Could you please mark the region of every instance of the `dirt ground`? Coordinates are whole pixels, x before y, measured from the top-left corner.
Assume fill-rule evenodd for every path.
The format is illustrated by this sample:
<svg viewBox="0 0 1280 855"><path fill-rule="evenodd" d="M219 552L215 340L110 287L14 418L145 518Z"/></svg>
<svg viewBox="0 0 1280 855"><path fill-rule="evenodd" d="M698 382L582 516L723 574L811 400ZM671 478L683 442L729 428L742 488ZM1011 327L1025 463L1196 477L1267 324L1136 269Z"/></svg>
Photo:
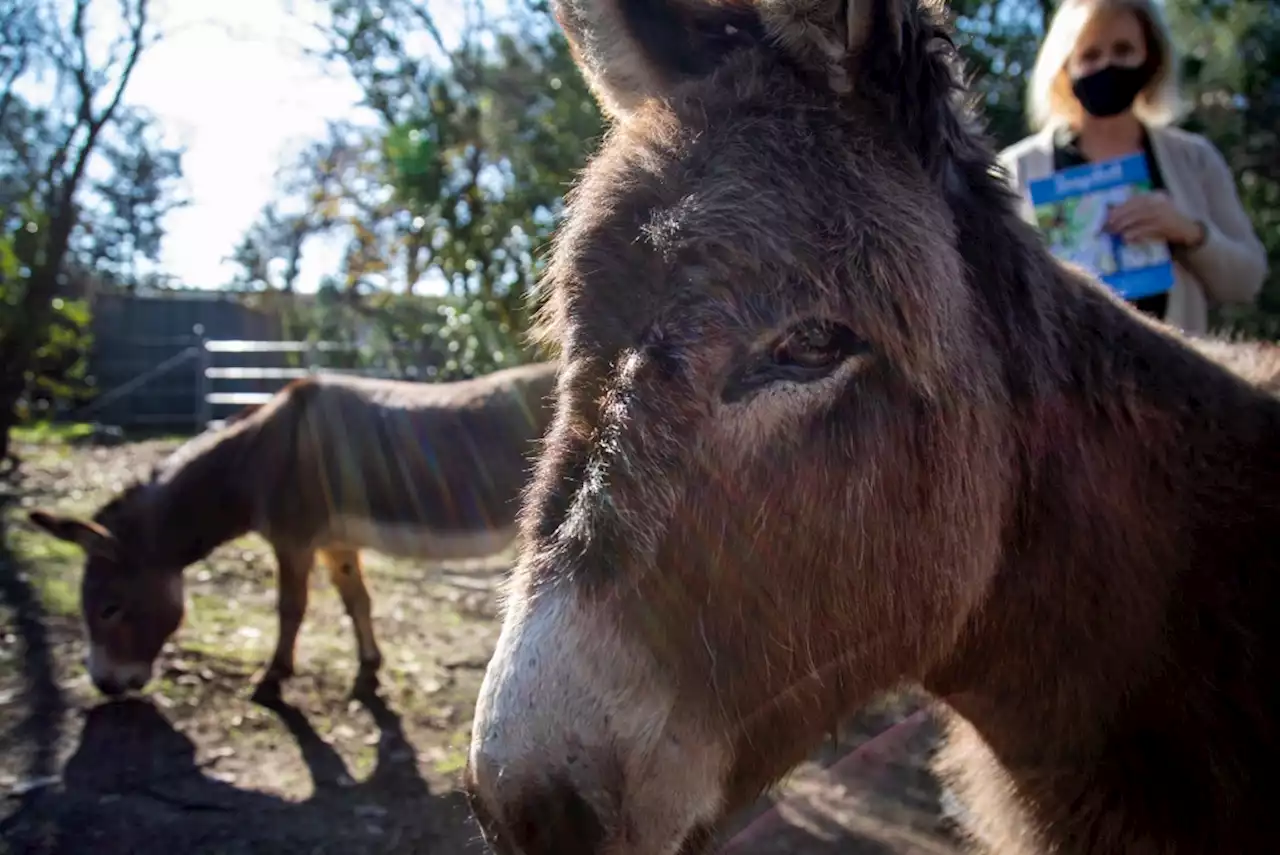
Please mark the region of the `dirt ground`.
<svg viewBox="0 0 1280 855"><path fill-rule="evenodd" d="M284 689L282 703L270 710L250 700L254 680L275 639L273 564L263 542L254 535L226 545L187 571L188 618L157 664L157 678L142 696L109 704L96 694L84 670L82 632L77 618L80 554L34 530L24 520L26 510L39 505L87 513L178 444L165 439L108 446L47 434L23 437L16 449L25 462L19 477L0 492L0 854L158 852L227 855L243 853L428 853L450 855L484 851L455 783L464 759L475 695L497 634L494 588L509 565L509 555L475 563L426 566L365 553L377 631L385 658L380 700L361 704L348 698L355 672L354 639L340 604L323 573L315 573L309 611L298 645L298 674ZM910 697L896 697L863 711L843 735L792 775L783 789L737 819L731 832L742 828L780 797L793 796L785 833L769 832L737 852L943 853L955 851L933 779L922 768L933 742L928 732L914 740L861 788L827 777L823 767L915 709Z"/></svg>

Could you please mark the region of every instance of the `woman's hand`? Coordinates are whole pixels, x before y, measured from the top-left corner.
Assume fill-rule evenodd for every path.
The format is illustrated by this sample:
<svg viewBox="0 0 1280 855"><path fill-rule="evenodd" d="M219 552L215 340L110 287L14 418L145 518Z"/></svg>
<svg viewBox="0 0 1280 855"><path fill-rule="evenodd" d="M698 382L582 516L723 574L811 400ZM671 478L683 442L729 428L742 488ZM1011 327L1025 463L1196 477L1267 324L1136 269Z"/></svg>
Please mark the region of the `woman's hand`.
<svg viewBox="0 0 1280 855"><path fill-rule="evenodd" d="M1120 234L1126 243L1132 244L1158 240L1195 247L1204 239L1204 228L1202 224L1185 216L1166 192L1158 190L1133 196L1111 209L1104 227L1108 232Z"/></svg>

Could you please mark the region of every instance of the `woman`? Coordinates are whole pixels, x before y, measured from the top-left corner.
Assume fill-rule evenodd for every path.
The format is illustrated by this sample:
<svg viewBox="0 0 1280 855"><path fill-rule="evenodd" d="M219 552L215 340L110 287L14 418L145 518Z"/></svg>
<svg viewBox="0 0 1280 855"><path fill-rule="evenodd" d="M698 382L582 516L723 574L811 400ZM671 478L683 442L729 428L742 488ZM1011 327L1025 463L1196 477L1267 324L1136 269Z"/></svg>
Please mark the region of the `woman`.
<svg viewBox="0 0 1280 855"><path fill-rule="evenodd" d="M1029 116L1035 133L1001 152L1000 159L1025 200L1024 217L1036 222L1026 189L1030 181L1067 167L1143 152L1152 178L1152 191L1136 195L1111 209L1104 228L1128 242L1164 240L1174 258L1175 282L1171 291L1134 300L1139 309L1196 335L1208 332L1208 301L1247 303L1256 298L1267 272L1267 256L1238 198L1232 175L1219 151L1204 137L1171 126L1181 110L1172 40L1160 9L1150 0L1064 0L1052 20L1032 74L1028 94Z"/></svg>

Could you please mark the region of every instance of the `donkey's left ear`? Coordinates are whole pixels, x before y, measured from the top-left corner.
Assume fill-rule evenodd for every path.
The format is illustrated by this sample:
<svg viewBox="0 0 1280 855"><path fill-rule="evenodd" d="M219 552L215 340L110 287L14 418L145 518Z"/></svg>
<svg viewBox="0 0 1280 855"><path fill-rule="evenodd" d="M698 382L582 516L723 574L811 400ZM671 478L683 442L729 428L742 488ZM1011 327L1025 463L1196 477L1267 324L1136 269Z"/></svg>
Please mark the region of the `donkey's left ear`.
<svg viewBox="0 0 1280 855"><path fill-rule="evenodd" d="M682 81L710 74L734 48L763 42L764 34L755 4L749 0L553 0L554 14L569 42L572 55L605 113L615 117L624 116L649 97L659 97Z"/></svg>
<svg viewBox="0 0 1280 855"><path fill-rule="evenodd" d="M88 554L108 558L116 558L116 539L107 529L95 522L78 518L58 515L37 508L28 514L29 521L58 539L78 545Z"/></svg>

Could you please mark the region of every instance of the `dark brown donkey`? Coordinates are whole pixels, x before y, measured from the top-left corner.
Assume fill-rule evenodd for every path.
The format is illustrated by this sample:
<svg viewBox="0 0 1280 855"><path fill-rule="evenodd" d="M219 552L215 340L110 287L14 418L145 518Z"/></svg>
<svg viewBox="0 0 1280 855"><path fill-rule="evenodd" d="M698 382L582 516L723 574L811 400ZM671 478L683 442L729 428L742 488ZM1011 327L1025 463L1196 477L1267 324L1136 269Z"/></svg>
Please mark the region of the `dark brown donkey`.
<svg viewBox="0 0 1280 855"><path fill-rule="evenodd" d="M997 852L1231 853L1280 851L1275 805L1263 786L1280 764L1280 399L1206 355L1267 371L1267 353L1191 343L1130 311L1096 283L1054 261L1026 223L965 107L942 11L919 0L560 0L558 11L581 66L617 122L575 190L550 263L544 330L563 357L554 419L522 512L522 555L510 588L503 630L478 702L466 785L488 838L500 852L659 855L698 852L721 821L812 750L826 731L877 692L910 681L931 690L952 723L943 765L979 820L973 833ZM1197 266L1236 250L1217 233L1178 263Z"/></svg>
<svg viewBox="0 0 1280 855"><path fill-rule="evenodd" d="M35 511L31 520L56 536L79 544L88 554L82 586L82 610L90 641L89 672L98 689L110 694L145 685L162 644L177 629L183 614L183 570L219 545L254 530L271 543L279 566L279 637L262 688L272 689L293 672L296 640L307 603L309 574L318 550L352 620L361 669L357 688L372 688L381 662L358 551L366 547L393 555L438 560L488 555L506 546L514 535L519 493L532 473L532 458L551 415L555 365L544 363L507 369L468 381L431 384L324 375L292 384L265 405L222 428L200 435L177 450L144 482L133 485L86 520Z"/></svg>

